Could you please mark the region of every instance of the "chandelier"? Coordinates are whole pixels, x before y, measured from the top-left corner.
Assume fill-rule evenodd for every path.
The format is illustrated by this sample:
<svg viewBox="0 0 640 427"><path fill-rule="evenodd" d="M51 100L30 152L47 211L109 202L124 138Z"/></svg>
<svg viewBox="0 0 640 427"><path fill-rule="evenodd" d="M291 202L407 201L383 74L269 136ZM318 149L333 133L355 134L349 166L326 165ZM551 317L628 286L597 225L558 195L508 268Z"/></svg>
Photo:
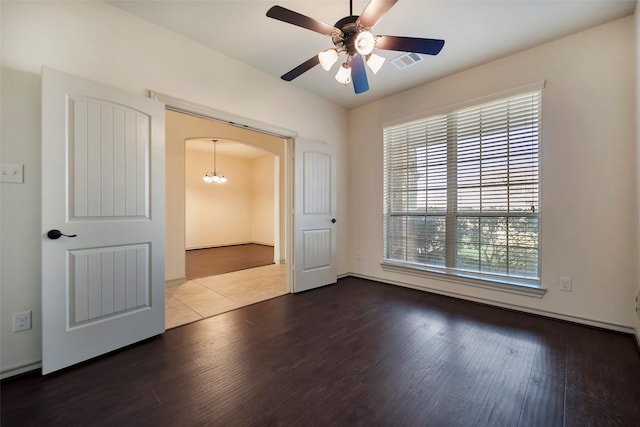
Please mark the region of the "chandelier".
<svg viewBox="0 0 640 427"><path fill-rule="evenodd" d="M207 171L203 177L203 181L207 183L214 183L223 184L228 181L222 172L218 173L216 167L216 163L217 139L212 140L214 146L213 165L213 171Z"/></svg>

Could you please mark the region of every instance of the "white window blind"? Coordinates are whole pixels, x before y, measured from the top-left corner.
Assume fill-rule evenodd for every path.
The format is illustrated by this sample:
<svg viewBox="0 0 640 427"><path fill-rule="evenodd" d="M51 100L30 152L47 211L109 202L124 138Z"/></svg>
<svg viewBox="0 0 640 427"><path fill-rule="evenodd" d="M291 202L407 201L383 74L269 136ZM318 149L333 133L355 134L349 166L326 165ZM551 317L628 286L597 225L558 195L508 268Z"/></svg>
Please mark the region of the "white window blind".
<svg viewBox="0 0 640 427"><path fill-rule="evenodd" d="M541 91L537 90L496 101L384 129L384 225L384 261L437 272L529 286L539 286L539 148L541 105Z"/></svg>

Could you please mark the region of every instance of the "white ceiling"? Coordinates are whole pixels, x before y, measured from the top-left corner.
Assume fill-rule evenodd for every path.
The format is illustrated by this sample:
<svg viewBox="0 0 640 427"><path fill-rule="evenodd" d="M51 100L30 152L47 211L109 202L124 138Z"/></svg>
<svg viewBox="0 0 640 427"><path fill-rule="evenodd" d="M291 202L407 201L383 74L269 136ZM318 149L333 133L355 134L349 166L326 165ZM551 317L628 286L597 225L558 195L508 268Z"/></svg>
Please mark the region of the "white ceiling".
<svg viewBox="0 0 640 427"><path fill-rule="evenodd" d="M344 87L335 81L336 65L329 73L317 66L289 83L348 108L355 107L445 76L633 13L637 0L400 0L373 29L373 34L445 39L445 46L438 56L423 56L423 60L401 71L387 61L377 75L368 72L370 91L356 96L351 85ZM195 1L181 0L157 1L135 0L131 1L108 1L113 5L205 45L278 78L285 73L324 49L334 46L327 36L266 17L266 10L277 4L331 25L349 14L349 0L273 0ZM359 16L369 0L353 0L353 13ZM378 54L390 60L400 56L402 52L375 50Z"/></svg>

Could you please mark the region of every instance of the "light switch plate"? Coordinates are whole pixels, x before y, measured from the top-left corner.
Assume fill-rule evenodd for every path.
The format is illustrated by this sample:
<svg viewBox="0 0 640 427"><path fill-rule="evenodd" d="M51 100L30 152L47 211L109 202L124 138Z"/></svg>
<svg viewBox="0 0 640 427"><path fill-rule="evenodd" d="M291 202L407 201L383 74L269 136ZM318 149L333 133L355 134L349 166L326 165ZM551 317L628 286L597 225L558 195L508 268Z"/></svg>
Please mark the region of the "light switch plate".
<svg viewBox="0 0 640 427"><path fill-rule="evenodd" d="M561 291L570 292L572 291L572 278L570 277L560 277L559 280L559 287Z"/></svg>
<svg viewBox="0 0 640 427"><path fill-rule="evenodd" d="M0 182L11 183L23 183L23 165L18 164L0 163Z"/></svg>

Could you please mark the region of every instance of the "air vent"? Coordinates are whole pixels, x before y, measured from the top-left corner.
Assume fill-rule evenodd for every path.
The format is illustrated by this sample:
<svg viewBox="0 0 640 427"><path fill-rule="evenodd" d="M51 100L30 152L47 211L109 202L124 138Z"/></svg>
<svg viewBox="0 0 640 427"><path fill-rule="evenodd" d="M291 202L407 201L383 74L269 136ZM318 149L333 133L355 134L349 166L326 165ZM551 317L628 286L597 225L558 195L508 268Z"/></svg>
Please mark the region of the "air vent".
<svg viewBox="0 0 640 427"><path fill-rule="evenodd" d="M391 62L396 68L400 69L404 69L418 62L422 61L422 57L415 53L406 53L392 60Z"/></svg>

